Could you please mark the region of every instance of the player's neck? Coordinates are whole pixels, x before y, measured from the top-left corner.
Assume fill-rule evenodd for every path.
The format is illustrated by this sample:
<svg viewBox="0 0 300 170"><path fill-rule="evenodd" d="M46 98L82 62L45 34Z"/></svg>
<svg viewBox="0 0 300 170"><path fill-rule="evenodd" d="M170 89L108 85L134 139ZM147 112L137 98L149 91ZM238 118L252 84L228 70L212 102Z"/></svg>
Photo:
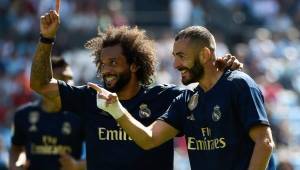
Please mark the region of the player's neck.
<svg viewBox="0 0 300 170"><path fill-rule="evenodd" d="M211 65L210 65L206 68L204 68L204 73L203 77L199 80L199 86L206 92L208 91L215 86L215 85L221 77L223 73L223 71L221 71L217 70L215 66L214 67L212 63Z"/></svg>
<svg viewBox="0 0 300 170"><path fill-rule="evenodd" d="M54 102L49 100L43 99L42 100L41 105L41 109L46 112L50 113L54 113L59 111L58 107L56 106Z"/></svg>
<svg viewBox="0 0 300 170"><path fill-rule="evenodd" d="M117 92L117 93L119 100L128 100L132 98L137 95L137 94L139 91L141 87L140 83L137 80L131 79L125 87L124 85L124 87L121 91Z"/></svg>

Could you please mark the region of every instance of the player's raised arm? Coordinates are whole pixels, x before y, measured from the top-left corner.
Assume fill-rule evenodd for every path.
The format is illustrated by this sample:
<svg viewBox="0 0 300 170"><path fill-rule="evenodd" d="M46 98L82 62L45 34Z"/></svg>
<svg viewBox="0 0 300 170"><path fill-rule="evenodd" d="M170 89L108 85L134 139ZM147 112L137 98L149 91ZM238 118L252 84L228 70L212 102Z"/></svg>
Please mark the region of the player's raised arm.
<svg viewBox="0 0 300 170"><path fill-rule="evenodd" d="M117 95L106 90L92 83L90 83L87 85L97 91L97 107L107 112L113 116L117 120L120 125L126 132L136 143L138 145L142 148L146 150L151 149L160 145L171 139L177 135L179 131L170 125L163 121L159 120L153 122L150 126L146 127L138 121L133 117L131 115L121 104L118 99Z"/></svg>
<svg viewBox="0 0 300 170"><path fill-rule="evenodd" d="M58 88L57 81L53 78L50 58L53 44L59 26L60 20L58 12L60 7L60 0L56 0L56 10L52 10L40 17L40 40L37 46L35 54L32 63L31 73L30 80L30 87L35 91L46 98L50 100L54 101L58 109L60 109L61 105Z"/></svg>

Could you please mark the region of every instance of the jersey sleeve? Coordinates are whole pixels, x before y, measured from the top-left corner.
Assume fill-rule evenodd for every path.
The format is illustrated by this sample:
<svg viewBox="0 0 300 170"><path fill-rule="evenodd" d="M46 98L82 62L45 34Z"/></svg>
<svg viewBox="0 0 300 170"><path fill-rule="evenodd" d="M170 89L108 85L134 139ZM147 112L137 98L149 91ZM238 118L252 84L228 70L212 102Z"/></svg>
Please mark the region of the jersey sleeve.
<svg viewBox="0 0 300 170"><path fill-rule="evenodd" d="M12 132L11 143L15 145L25 145L26 139L26 134L24 130L25 130L24 123L26 119L24 118L22 118L22 113L21 111L17 111L15 114L13 124L13 128Z"/></svg>
<svg viewBox="0 0 300 170"><path fill-rule="evenodd" d="M72 86L62 81L58 80L59 91L61 99L62 109L63 110L72 112L77 114L81 114L84 113L86 105L85 99L88 91L83 88L85 87L81 86Z"/></svg>
<svg viewBox="0 0 300 170"><path fill-rule="evenodd" d="M181 131L183 130L183 125L185 118L185 114L188 112L185 99L185 94L187 93L183 93L181 94L175 98L165 113L160 117L157 119L160 120L164 121L167 123L178 130Z"/></svg>
<svg viewBox="0 0 300 170"><path fill-rule="evenodd" d="M235 81L237 86L236 101L236 107L238 108L238 112L239 116L244 128L248 131L254 126L257 125L261 124L269 126L269 123L264 105L264 101L262 93L259 88L257 84L250 77L246 77L246 78L239 79Z"/></svg>

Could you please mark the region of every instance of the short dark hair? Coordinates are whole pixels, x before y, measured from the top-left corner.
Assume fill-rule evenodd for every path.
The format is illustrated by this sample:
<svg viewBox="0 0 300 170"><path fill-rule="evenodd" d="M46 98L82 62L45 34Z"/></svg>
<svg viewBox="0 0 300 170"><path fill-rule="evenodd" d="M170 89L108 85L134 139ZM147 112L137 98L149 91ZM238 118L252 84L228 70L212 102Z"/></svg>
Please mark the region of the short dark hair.
<svg viewBox="0 0 300 170"><path fill-rule="evenodd" d="M188 38L192 41L190 42L194 42L199 43L196 45L199 45L201 49L204 47L206 47L214 51L216 47L216 45L214 37L210 32L209 30L204 27L200 26L190 26L180 31L175 37L175 41L182 39Z"/></svg>
<svg viewBox="0 0 300 170"><path fill-rule="evenodd" d="M129 64L135 63L139 69L137 72L137 78L142 85L150 85L153 81L153 77L155 69L155 53L154 44L152 40L146 35L145 31L140 29L136 26L132 28L128 26L123 26L119 27L110 27L104 32L99 32L97 37L94 37L85 44L85 48L93 50L92 56L94 57L94 61L96 65L98 74L100 71L100 58L103 48L112 46L120 44L124 55L126 59Z"/></svg>
<svg viewBox="0 0 300 170"><path fill-rule="evenodd" d="M51 58L52 68L55 69L55 68L66 67L70 65L65 61L65 59L64 58L56 56L52 56Z"/></svg>

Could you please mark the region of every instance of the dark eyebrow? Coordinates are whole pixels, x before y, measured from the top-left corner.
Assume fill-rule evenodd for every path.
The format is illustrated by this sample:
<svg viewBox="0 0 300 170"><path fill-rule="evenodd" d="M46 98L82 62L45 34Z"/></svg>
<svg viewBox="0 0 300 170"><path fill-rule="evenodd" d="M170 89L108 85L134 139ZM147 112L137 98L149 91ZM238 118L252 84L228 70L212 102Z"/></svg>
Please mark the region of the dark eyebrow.
<svg viewBox="0 0 300 170"><path fill-rule="evenodd" d="M184 53L182 52L178 52L176 53L172 52L173 56L184 56Z"/></svg>
<svg viewBox="0 0 300 170"><path fill-rule="evenodd" d="M112 61L116 61L117 59L117 57L115 56L108 56L110 57L106 60ZM101 56L100 61L101 63L103 60Z"/></svg>
<svg viewBox="0 0 300 170"><path fill-rule="evenodd" d="M112 60L116 60L118 58L115 56L113 56L108 59Z"/></svg>
<svg viewBox="0 0 300 170"><path fill-rule="evenodd" d="M109 55L108 60L116 60L118 58L115 56L110 56Z"/></svg>

